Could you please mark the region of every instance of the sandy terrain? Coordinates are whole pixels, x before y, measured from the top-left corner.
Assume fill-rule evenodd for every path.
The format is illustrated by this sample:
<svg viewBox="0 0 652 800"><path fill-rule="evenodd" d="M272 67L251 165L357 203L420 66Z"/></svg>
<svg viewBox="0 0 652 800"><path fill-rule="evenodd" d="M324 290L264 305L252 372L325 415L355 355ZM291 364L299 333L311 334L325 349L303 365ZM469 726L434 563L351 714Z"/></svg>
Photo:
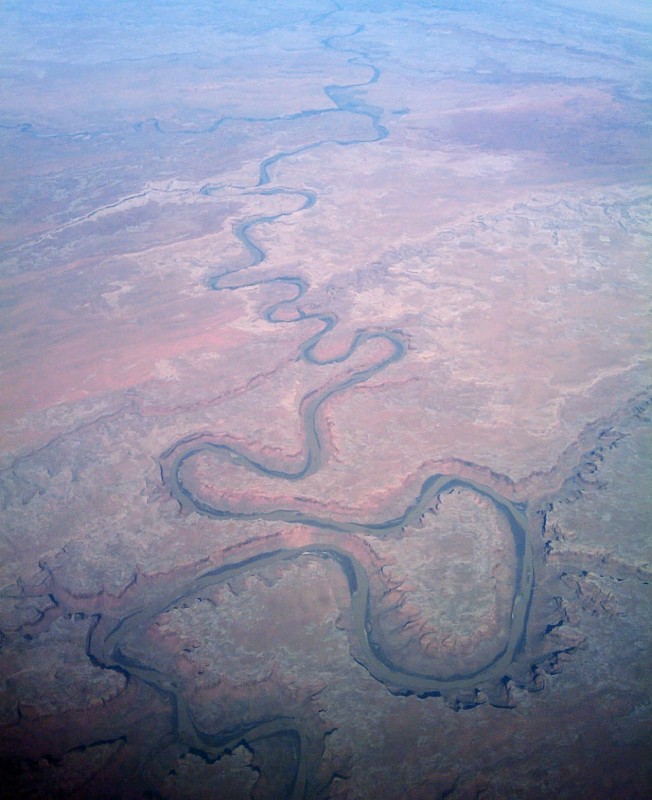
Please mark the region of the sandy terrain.
<svg viewBox="0 0 652 800"><path fill-rule="evenodd" d="M648 798L652 792L651 630L652 472L650 345L650 86L644 3L636 0L594 14L594 3L564 1L550 8L479 4L474 13L415 3L274 3L146 7L126 2L112 15L62 2L45 9L12 6L0 11L6 38L1 76L0 393L0 742L3 782L12 797L231 798Z"/></svg>

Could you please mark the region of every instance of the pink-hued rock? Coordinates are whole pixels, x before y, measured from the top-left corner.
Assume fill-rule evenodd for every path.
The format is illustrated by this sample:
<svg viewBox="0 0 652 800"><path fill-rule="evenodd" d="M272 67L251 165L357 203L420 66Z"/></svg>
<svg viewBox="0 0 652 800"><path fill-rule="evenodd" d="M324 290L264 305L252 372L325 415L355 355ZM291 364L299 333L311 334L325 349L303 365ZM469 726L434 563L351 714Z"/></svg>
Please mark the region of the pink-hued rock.
<svg viewBox="0 0 652 800"><path fill-rule="evenodd" d="M647 800L652 793L649 651L651 542L649 58L643 45L651 15L641 2L475 5L281 3L114 4L109 15L98 6L4 4L0 127L0 432L0 768L3 791L16 798L317 798L401 800L527 797Z"/></svg>

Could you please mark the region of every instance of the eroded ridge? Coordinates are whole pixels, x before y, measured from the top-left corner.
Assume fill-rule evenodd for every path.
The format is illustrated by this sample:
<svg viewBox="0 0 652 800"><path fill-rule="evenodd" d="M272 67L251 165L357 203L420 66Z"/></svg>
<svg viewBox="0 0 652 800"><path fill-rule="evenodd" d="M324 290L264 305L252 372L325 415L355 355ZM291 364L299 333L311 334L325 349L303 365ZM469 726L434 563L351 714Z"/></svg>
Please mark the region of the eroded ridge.
<svg viewBox="0 0 652 800"><path fill-rule="evenodd" d="M208 590L256 574L262 569L301 561L315 556L332 561L341 571L346 580L350 601L352 650L358 663L362 664L372 676L397 694L417 694L421 697L454 693L458 707L470 707L486 701L489 696L497 706L505 703L495 687L503 684L505 674L523 650L533 581L532 552L528 542L523 515L509 504L502 503L487 488L473 487L494 502L509 522L515 541L517 560L509 634L506 641L498 644L494 658L483 667L470 672L445 676L422 674L398 666L374 639L373 600L366 568L356 557L346 550L331 544L320 544L291 548L279 548L207 571L177 592L141 607L116 623L110 623L108 617L101 618L89 637L88 652L93 663L137 677L172 700L175 711L176 734L185 744L211 752L231 751L244 741L254 746L257 741L273 736L290 737L295 746L297 770L287 795L291 797L303 797L306 792L308 776L316 774L321 752L320 743L292 717L278 716L250 720L234 729L213 732L204 730L194 718L178 675L166 673L133 655L134 645L159 618L187 601L202 597ZM440 491L454 482L449 480L437 485ZM412 515L418 514L422 506L417 502ZM425 491L422 499L433 498Z"/></svg>

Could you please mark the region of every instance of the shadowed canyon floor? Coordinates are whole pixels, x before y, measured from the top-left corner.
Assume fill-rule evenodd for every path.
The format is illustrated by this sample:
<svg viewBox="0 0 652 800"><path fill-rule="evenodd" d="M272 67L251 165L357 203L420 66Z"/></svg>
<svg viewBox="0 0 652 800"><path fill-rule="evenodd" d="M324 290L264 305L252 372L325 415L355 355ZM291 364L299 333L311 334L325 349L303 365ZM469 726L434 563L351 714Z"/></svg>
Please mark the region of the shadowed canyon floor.
<svg viewBox="0 0 652 800"><path fill-rule="evenodd" d="M652 790L651 656L652 462L650 350L650 13L644 2L481 3L337 2L122 3L110 14L66 0L34 2L4 5L1 86L0 354L2 449L0 453L0 767L7 796L55 798L388 798L648 798Z"/></svg>

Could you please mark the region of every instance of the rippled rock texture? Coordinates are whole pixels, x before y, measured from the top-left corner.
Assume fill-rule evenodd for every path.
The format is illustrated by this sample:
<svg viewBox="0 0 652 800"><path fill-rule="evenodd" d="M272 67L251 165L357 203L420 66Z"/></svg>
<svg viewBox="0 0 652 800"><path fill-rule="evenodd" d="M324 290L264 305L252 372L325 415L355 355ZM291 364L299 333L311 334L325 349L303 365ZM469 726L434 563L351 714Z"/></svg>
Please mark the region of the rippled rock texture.
<svg viewBox="0 0 652 800"><path fill-rule="evenodd" d="M450 491L440 497L436 508L428 509L415 524L406 528L404 536L378 544L375 548L384 564L382 574L390 588L380 602L378 640L394 660L416 672L432 672L447 677L479 670L494 659L507 640L511 621L516 566L515 543L507 521L499 515L489 502L467 489ZM528 598L519 597L519 603L526 603Z"/></svg>
<svg viewBox="0 0 652 800"><path fill-rule="evenodd" d="M651 609L650 236L650 11L642 0L619 4L564 0L556 4L376 2L120 2L106 12L98 5L33 0L2 5L0 293L0 425L0 764L2 792L16 798L305 798L415 800L423 798L647 798L652 794Z"/></svg>

